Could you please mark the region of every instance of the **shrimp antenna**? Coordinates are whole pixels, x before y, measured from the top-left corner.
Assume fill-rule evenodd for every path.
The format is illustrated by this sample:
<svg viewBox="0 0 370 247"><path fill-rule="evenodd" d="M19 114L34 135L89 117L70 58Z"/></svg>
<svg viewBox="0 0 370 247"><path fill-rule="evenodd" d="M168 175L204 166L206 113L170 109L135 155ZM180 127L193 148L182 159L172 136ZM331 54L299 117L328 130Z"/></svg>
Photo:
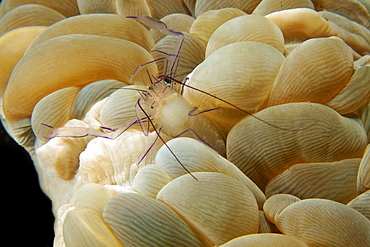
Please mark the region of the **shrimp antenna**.
<svg viewBox="0 0 370 247"><path fill-rule="evenodd" d="M189 85L188 85L184 82L179 81L174 78L169 78L172 80L184 86L194 90L205 94L233 107L250 116L272 127L277 128L281 130L288 131L301 131L309 128L316 124L319 121L317 120L312 124L303 128L297 129L291 129L278 126L275 125L267 121L262 119L247 111L241 108L236 105L229 102L223 99L212 94L202 90ZM185 80L188 79L187 77ZM164 76L167 77L169 76Z"/></svg>
<svg viewBox="0 0 370 247"><path fill-rule="evenodd" d="M147 90L135 88L129 88L123 87L121 88L112 88L110 89L115 89L119 90L123 89L124 90L131 90L141 92L147 92Z"/></svg>
<svg viewBox="0 0 370 247"><path fill-rule="evenodd" d="M151 85L155 85L157 82L157 81L156 77L150 74L148 70L146 70L147 75L151 83Z"/></svg>
<svg viewBox="0 0 370 247"><path fill-rule="evenodd" d="M151 126L152 126L156 133L158 137L166 147L179 164L180 164L185 171L197 181L199 180L184 166L175 154L171 149L166 142L162 137L152 121L149 116L146 112L142 107L140 103L140 98L137 103L137 104L142 111L145 115L147 118Z"/></svg>
<svg viewBox="0 0 370 247"><path fill-rule="evenodd" d="M148 92L148 91L143 89L133 88L129 88L123 87L121 88L117 88L117 90L122 90L120 89L128 90L137 91L140 95L143 99L144 97L144 95L149 93Z"/></svg>

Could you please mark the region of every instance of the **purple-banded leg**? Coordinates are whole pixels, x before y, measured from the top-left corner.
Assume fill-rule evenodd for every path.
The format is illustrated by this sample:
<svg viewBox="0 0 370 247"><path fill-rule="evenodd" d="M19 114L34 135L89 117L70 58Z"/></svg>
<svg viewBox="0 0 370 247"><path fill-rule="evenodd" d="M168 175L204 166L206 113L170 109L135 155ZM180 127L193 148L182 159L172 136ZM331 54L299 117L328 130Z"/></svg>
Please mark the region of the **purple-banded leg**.
<svg viewBox="0 0 370 247"><path fill-rule="evenodd" d="M176 36L179 37L178 40L173 47L174 52L168 53L163 53L169 55L168 62L169 66L164 66L164 70L163 74L172 76L173 78L178 65L179 54L183 44L185 37L183 33L172 30L168 28L166 24L159 20L150 17L145 15L141 15L137 16L127 16L126 18L136 19L137 20L148 27L158 31L163 34L166 35ZM169 71L167 71L167 68L169 68Z"/></svg>
<svg viewBox="0 0 370 247"><path fill-rule="evenodd" d="M140 103L141 99L139 98L136 103L135 106L135 111L138 122L142 130L144 135L147 136L148 136L150 127L150 116L146 114L145 110L143 108ZM144 118L140 118L139 115L139 110L143 112L146 116Z"/></svg>

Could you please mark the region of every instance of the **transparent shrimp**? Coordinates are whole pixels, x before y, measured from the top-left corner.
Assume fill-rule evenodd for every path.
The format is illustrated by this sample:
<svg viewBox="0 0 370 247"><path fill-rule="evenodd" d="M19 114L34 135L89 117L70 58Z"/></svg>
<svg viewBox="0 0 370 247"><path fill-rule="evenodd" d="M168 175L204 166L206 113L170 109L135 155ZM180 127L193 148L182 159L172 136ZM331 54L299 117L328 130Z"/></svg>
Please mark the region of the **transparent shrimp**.
<svg viewBox="0 0 370 247"><path fill-rule="evenodd" d="M155 51L163 54L166 64L164 67L163 75L159 76L158 81L154 82L147 92L142 92L141 96L149 108L149 114L165 133L173 137L188 135L195 137L214 148L223 155L225 154L223 137L216 127L205 115L199 116L202 113L215 109L208 109L201 112L198 107L194 106L178 93L174 89L174 76L179 60L179 54L185 38L184 34L180 32L174 31L168 28L165 23L145 15L138 16L128 16L128 18L136 19L145 25L166 35L171 35L179 37L173 47L173 52L169 54L159 51ZM137 104L140 106L140 99ZM198 116L197 119L193 116Z"/></svg>
<svg viewBox="0 0 370 247"><path fill-rule="evenodd" d="M190 103L180 94L173 89L173 78L175 74L178 63L180 50L185 38L183 33L171 30L163 23L147 16L139 16L137 17L128 17L135 19L164 34L177 36L178 38L173 47L173 52L169 53L155 51L164 55L162 59L166 64L162 75L155 77L148 75L150 78L154 78L150 86L145 91L141 88L136 89L130 88L138 93L138 99L135 105L136 113L136 119L115 129L104 126L99 129L78 127L59 127L55 128L46 124L41 124L50 129L52 133L45 138L51 139L57 137L80 137L91 136L110 139L115 139L127 130L134 125L140 125L144 134L148 135L151 128L157 133L159 139L166 145L165 141L161 137L162 132L172 137L183 136L192 137L201 141L218 151L220 154L225 155L225 142L224 138L210 119L202 113L204 113ZM140 163L154 145L154 143L143 156L138 163ZM144 68L146 64L138 67L133 74L133 77L137 71ZM142 104L146 104L148 110L146 112ZM190 173L184 166L183 168ZM176 154L172 155L176 158ZM183 166L179 160L177 161Z"/></svg>
<svg viewBox="0 0 370 247"><path fill-rule="evenodd" d="M174 79L166 77L166 78L152 84L148 91L140 92L141 96L138 100L137 104L138 108L146 114L147 118L145 122L146 124L150 124L152 119L156 124L156 129L158 129L171 137L186 136L195 138L210 146L222 155L225 155L225 142L223 137L211 120L205 115L203 113L214 109L200 111L198 107L194 106L180 94L172 88ZM148 110L146 112L142 109L141 104L142 99L147 106ZM142 129L148 129L149 126L144 126L142 123ZM166 83L165 79L171 80L171 83Z"/></svg>
<svg viewBox="0 0 370 247"><path fill-rule="evenodd" d="M185 37L182 33L171 30L162 22L147 16L129 16L128 18L136 19L149 27L167 35L176 35L178 38L173 47L173 52L169 53L159 52L163 54L162 60L166 63L162 75L155 77L149 74L148 76L153 79L150 86L146 89L138 88L137 89L129 88L139 94L135 105L136 115L136 119L116 128L103 127L99 130L90 128L70 128L64 127L56 128L43 124L53 132L46 138L63 137L78 137L91 136L111 139L115 139L127 130L134 125L139 125L145 135L148 135L150 129L154 129L158 137L155 141L159 138L172 154L178 162L187 172L191 174L182 164L160 136L162 132L172 137L185 136L194 138L206 144L216 150L220 154L225 156L225 138L214 123L203 113L218 109L199 109L199 107L193 105L173 88L176 83L180 84L182 88L186 86L192 90L196 90L227 104L267 124L283 130L289 130L274 125L265 121L226 101L216 96L187 85L183 82L178 81L173 78L175 74L179 59L179 54ZM148 63L140 66L134 71L133 75L139 70L144 68ZM143 156L147 155L154 143ZM145 111L143 105L147 106ZM151 62L156 62L156 59ZM138 163L144 159L142 158Z"/></svg>

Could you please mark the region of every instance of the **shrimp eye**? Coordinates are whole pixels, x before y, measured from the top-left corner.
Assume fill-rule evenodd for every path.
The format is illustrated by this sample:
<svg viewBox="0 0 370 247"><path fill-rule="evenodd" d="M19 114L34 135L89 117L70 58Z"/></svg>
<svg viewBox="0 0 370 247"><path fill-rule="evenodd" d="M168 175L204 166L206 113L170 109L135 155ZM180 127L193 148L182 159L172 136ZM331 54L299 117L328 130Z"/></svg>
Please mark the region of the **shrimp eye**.
<svg viewBox="0 0 370 247"><path fill-rule="evenodd" d="M171 79L169 78L165 78L164 80L166 84L171 84Z"/></svg>

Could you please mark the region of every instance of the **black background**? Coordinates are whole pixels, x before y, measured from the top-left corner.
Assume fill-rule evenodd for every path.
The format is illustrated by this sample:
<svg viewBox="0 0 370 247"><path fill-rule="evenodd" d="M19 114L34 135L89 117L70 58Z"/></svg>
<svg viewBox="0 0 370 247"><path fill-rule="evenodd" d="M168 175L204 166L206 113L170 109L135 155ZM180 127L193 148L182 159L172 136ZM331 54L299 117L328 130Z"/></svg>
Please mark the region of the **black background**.
<svg viewBox="0 0 370 247"><path fill-rule="evenodd" d="M39 185L37 173L27 152L10 138L4 130L2 124L0 127L0 154L2 158L1 167L5 168L1 173L3 178L1 181L2 195L1 199L3 219L2 222L6 232L2 235L8 244L12 246L41 246L39 247L53 246L54 230L53 231L54 218L51 209L51 202L47 196L42 192Z"/></svg>
<svg viewBox="0 0 370 247"><path fill-rule="evenodd" d="M53 246L54 232L53 228L54 218L51 209L51 202L47 196L42 192L39 185L37 173L27 152L10 138L4 130L0 123L0 152L2 172L1 187L2 191L1 200L1 210L3 218L2 223L2 227L6 231L2 233L4 244L12 246L35 246L42 247Z"/></svg>

